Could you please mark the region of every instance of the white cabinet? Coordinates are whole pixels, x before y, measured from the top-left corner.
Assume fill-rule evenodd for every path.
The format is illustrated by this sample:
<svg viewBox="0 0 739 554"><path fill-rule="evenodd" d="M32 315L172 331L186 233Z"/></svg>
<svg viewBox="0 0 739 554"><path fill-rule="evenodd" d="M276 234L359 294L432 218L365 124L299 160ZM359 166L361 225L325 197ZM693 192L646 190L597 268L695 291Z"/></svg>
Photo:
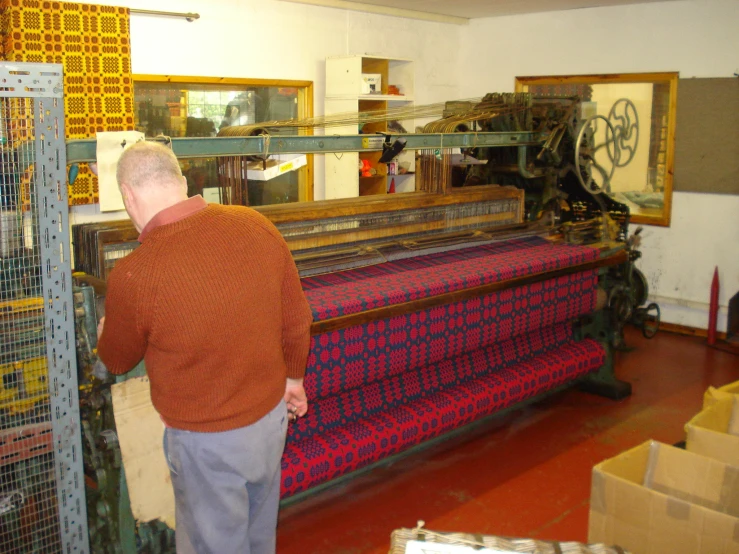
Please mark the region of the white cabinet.
<svg viewBox="0 0 739 554"><path fill-rule="evenodd" d="M326 88L325 111L326 116L338 114L368 112L413 106L414 88L413 62L408 60L355 55L328 58L326 62ZM396 160L399 174L388 176L388 164L378 163L382 152L330 154L326 155L326 199L345 198L365 195L386 194L393 188L398 192L410 192L415 190L415 152L403 150ZM326 127L326 134L356 134L397 133L395 122L379 121L359 126L355 124ZM403 115L404 119L396 122L410 133L414 132L414 121ZM364 176L360 170L362 163L365 167ZM369 90L370 86L374 87L374 93Z"/></svg>

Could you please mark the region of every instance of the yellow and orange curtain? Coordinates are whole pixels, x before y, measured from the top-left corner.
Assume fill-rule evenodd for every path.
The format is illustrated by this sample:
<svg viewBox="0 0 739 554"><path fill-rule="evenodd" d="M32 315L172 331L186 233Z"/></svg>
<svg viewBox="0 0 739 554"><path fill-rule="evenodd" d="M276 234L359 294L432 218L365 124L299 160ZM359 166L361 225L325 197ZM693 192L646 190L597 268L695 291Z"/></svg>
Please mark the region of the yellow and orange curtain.
<svg viewBox="0 0 739 554"><path fill-rule="evenodd" d="M65 124L67 138L90 138L100 131L132 130L134 126L133 97L129 27L129 12L127 8L65 2L55 2L39 0L0 0L0 34L2 38L2 59L9 61L60 63L64 68ZM98 203L97 178L85 168L81 168L79 175L69 190L69 204Z"/></svg>

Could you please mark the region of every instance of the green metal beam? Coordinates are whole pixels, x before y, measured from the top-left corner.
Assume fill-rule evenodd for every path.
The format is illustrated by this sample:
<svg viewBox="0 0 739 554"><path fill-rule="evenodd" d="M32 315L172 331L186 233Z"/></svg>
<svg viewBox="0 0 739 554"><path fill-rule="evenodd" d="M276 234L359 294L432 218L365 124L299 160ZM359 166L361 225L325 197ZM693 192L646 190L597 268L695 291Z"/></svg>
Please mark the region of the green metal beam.
<svg viewBox="0 0 739 554"><path fill-rule="evenodd" d="M197 158L223 156L256 155L300 153L325 153L382 150L382 144L386 139L392 142L400 137L407 141L405 148L409 150L451 148L493 147L540 145L543 139L540 134L532 132L499 132L493 133L404 134L384 135L346 135L296 136L280 135L244 137L192 138L171 138L173 151L179 158ZM96 139L91 139L67 140L67 163L90 162L96 161Z"/></svg>

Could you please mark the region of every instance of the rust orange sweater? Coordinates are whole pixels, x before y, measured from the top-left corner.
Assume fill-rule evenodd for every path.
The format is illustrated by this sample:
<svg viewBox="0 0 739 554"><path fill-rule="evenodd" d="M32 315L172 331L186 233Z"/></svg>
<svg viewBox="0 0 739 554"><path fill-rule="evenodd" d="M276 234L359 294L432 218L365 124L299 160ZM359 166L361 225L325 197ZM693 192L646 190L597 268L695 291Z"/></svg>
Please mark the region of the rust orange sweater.
<svg viewBox="0 0 739 554"><path fill-rule="evenodd" d="M245 207L211 205L180 220L144 230L141 246L119 262L109 276L104 329L98 345L98 354L111 373L122 375L144 358L151 385L152 402L168 426L200 432L216 432L238 428L257 421L275 407L284 394L286 377L303 378L308 353L311 313L299 282L298 274L287 245L275 227L258 212Z"/></svg>

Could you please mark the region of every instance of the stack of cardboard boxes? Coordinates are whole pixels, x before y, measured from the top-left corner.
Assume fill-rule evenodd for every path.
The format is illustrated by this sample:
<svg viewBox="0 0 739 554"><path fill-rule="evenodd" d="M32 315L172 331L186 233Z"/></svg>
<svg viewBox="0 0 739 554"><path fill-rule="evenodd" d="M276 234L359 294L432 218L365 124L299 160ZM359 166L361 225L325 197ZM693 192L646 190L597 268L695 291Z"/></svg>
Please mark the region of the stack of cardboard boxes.
<svg viewBox="0 0 739 554"><path fill-rule="evenodd" d="M739 553L739 382L717 389L709 388L704 397L704 408L686 424L686 449L650 441L594 466L592 478L588 542L618 545L634 554L722 554Z"/></svg>

